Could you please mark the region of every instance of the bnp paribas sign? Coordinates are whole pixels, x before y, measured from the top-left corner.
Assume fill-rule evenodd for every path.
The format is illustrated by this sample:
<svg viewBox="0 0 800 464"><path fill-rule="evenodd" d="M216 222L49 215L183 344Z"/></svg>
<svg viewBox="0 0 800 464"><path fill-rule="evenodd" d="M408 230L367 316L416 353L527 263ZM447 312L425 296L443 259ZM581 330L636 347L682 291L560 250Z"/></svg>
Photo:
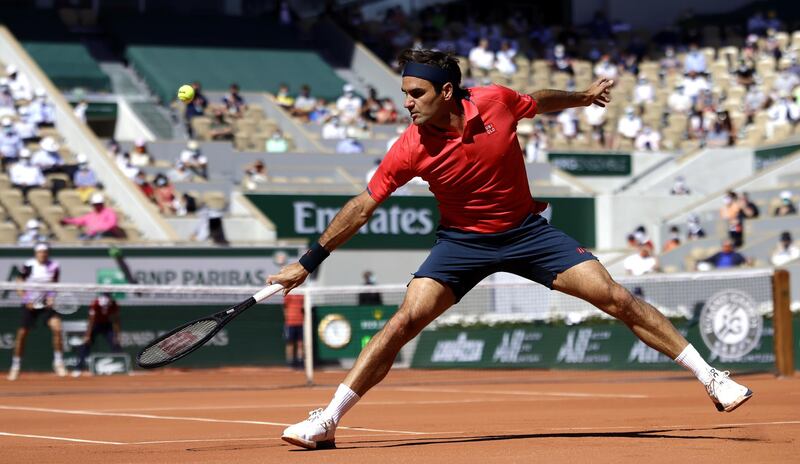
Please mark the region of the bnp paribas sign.
<svg viewBox="0 0 800 464"><path fill-rule="evenodd" d="M428 249L434 244L435 232L439 219L439 214L435 198L427 196L402 196L391 197L381 204L368 222L344 247L354 249ZM335 195L294 195L248 194L248 198L276 225L278 238L306 238L310 240L317 239L341 208L352 197Z"/></svg>

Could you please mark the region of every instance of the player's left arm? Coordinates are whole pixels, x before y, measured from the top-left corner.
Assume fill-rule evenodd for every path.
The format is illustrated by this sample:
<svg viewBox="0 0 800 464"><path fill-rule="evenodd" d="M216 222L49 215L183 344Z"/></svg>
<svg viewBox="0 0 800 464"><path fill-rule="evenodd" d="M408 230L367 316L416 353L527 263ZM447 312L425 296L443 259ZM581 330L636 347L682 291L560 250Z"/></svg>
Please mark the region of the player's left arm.
<svg viewBox="0 0 800 464"><path fill-rule="evenodd" d="M550 89L545 89L534 92L530 95L536 102L537 113L541 113L558 112L568 108L589 106L593 103L604 108L610 101L610 89L613 85L615 81L605 78L600 78L593 83L584 91L578 92L574 92Z"/></svg>

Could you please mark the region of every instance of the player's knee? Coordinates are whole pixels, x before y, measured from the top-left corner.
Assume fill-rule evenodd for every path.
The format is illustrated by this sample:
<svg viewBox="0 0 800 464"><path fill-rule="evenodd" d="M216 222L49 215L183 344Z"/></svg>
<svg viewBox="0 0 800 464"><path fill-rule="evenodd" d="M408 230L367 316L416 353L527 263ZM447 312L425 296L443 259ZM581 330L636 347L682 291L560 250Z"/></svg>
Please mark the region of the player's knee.
<svg viewBox="0 0 800 464"><path fill-rule="evenodd" d="M384 330L390 338L402 341L406 341L412 337L413 337L413 322L410 316L404 312L397 312L387 323Z"/></svg>
<svg viewBox="0 0 800 464"><path fill-rule="evenodd" d="M631 317L636 309L633 295L624 287L614 282L609 285L607 296L608 306L604 309L611 315L617 318L625 320Z"/></svg>

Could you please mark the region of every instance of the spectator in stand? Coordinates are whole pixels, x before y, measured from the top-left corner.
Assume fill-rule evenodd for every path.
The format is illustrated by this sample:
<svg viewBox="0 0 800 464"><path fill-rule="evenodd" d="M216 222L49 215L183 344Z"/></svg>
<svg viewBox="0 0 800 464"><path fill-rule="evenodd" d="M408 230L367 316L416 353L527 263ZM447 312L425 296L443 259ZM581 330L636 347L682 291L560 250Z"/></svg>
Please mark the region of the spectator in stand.
<svg viewBox="0 0 800 464"><path fill-rule="evenodd" d="M655 102L655 90L645 75L640 75L634 90L634 104L639 106L640 108L644 109L644 105Z"/></svg>
<svg viewBox="0 0 800 464"><path fill-rule="evenodd" d="M699 217L695 214L690 214L687 219L687 239L688 241L704 238L706 234L700 222Z"/></svg>
<svg viewBox="0 0 800 464"><path fill-rule="evenodd" d="M655 256L653 256L650 248L646 246L639 246L636 253L628 257L623 261L623 265L628 275L639 276L655 272L658 272L658 262Z"/></svg>
<svg viewBox="0 0 800 464"><path fill-rule="evenodd" d="M0 117L8 117L16 115L16 104L9 87L7 78L0 78Z"/></svg>
<svg viewBox="0 0 800 464"><path fill-rule="evenodd" d="M322 127L321 134L322 138L328 140L340 139L344 139L346 135L346 127L340 123L340 119L335 116L329 119Z"/></svg>
<svg viewBox="0 0 800 464"><path fill-rule="evenodd" d="M176 195L174 187L169 181L169 179L164 174L158 173L154 179L154 198L158 207L162 214L170 215L175 213L176 210L175 205Z"/></svg>
<svg viewBox="0 0 800 464"><path fill-rule="evenodd" d="M284 296L283 308L284 306L284 332L286 363L291 367L300 369L303 365L303 335L304 313L304 295L295 293Z"/></svg>
<svg viewBox="0 0 800 464"><path fill-rule="evenodd" d="M102 238L124 238L125 235L123 230L119 228L117 215L113 209L105 205L105 199L102 193L97 192L92 195L90 202L94 210L82 216L62 218L61 224L67 224L76 225L83 228L79 237L82 240L90 240Z"/></svg>
<svg viewBox="0 0 800 464"><path fill-rule="evenodd" d="M79 195L82 202L87 203L98 187L98 180L94 172L90 169L86 155L81 153L77 155L78 167L73 174L72 181Z"/></svg>
<svg viewBox="0 0 800 464"><path fill-rule="evenodd" d="M688 74L692 73L701 74L706 73L707 65L705 55L699 48L698 43L690 43L689 50L686 55L684 63L684 72Z"/></svg>
<svg viewBox="0 0 800 464"><path fill-rule="evenodd" d="M578 137L578 117L575 108L568 108L559 113L556 119L560 127L560 133L569 144Z"/></svg>
<svg viewBox="0 0 800 464"><path fill-rule="evenodd" d="M797 211L792 199L792 192L788 190L785 190L780 193L780 204L775 208L772 215L778 217L783 216L796 215Z"/></svg>
<svg viewBox="0 0 800 464"><path fill-rule="evenodd" d="M635 113L633 107L628 106L625 111L625 115L619 119L617 127L617 132L621 140L630 142L632 146L642 127L642 120Z"/></svg>
<svg viewBox="0 0 800 464"><path fill-rule="evenodd" d="M32 100L33 95L31 83L26 76L19 72L17 67L13 64L8 64L6 67L6 72L10 90L14 100L24 100L28 101Z"/></svg>
<svg viewBox="0 0 800 464"><path fill-rule="evenodd" d="M76 105L73 109L74 114L81 122L86 123L87 119L86 118L86 113L88 109L88 101L81 99Z"/></svg>
<svg viewBox="0 0 800 464"><path fill-rule="evenodd" d="M154 194L156 194L152 185L147 179L146 175L142 170L138 170L133 178L134 183L138 186L143 194L146 198L154 203L156 203Z"/></svg>
<svg viewBox="0 0 800 464"><path fill-rule="evenodd" d="M392 99L387 98L382 100L381 107L378 111L376 115L376 122L379 124L388 124L397 122L398 115L396 107Z"/></svg>
<svg viewBox="0 0 800 464"><path fill-rule="evenodd" d="M647 246L652 253L655 249L654 244L647 233L646 229L643 225L639 225L632 234L638 246Z"/></svg>
<svg viewBox="0 0 800 464"><path fill-rule="evenodd" d="M747 30L748 34L765 35L768 28L766 19L765 19L763 11L756 11L752 16L748 18L747 25Z"/></svg>
<svg viewBox="0 0 800 464"><path fill-rule="evenodd" d="M550 61L550 67L553 72L563 72L569 74L570 76L574 76L574 70L572 64L572 59L567 55L565 47L561 44L558 44L553 47L552 58Z"/></svg>
<svg viewBox="0 0 800 464"><path fill-rule="evenodd" d="M487 76L494 67L495 55L489 48L489 40L486 38L481 38L476 46L470 50L468 57L471 71L478 73L478 76L472 76L475 77L482 77Z"/></svg>
<svg viewBox="0 0 800 464"><path fill-rule="evenodd" d="M2 134L0 134L0 160L2 163L2 168L7 169L9 165L17 160L19 153L24 147L22 139L15 129L10 118L6 117L3 117L1 122L2 128Z"/></svg>
<svg viewBox="0 0 800 464"><path fill-rule="evenodd" d="M10 181L13 187L20 190L25 198L27 198L27 192L31 189L44 186L46 180L40 168L32 164L30 158L30 152L27 148L23 148L19 154L19 160L10 167L9 172Z"/></svg>
<svg viewBox="0 0 800 464"><path fill-rule="evenodd" d="M687 195L691 194L691 192L685 181L685 178L682 176L676 176L673 186L670 191L670 195Z"/></svg>
<svg viewBox="0 0 800 464"><path fill-rule="evenodd" d="M681 64L675 53L675 49L671 46L667 46L664 50L664 56L660 59L659 63L660 67L660 73L662 77L667 75L671 75L675 73L680 67L681 69Z"/></svg>
<svg viewBox="0 0 800 464"><path fill-rule="evenodd" d="M766 123L766 135L768 139L773 138L776 128L788 126L794 121L800 120L800 107L789 98L789 94L785 93L780 95L767 110L769 119Z"/></svg>
<svg viewBox="0 0 800 464"><path fill-rule="evenodd" d="M35 94L34 100L29 104L31 121L36 124L38 128L45 127L53 127L55 123L55 108L52 102L50 102L43 88L37 88Z"/></svg>
<svg viewBox="0 0 800 464"><path fill-rule="evenodd" d="M311 96L311 91L309 85L303 84L301 88L300 93L295 100L290 112L293 116L307 120L317 104L317 100Z"/></svg>
<svg viewBox="0 0 800 464"><path fill-rule="evenodd" d="M185 119L187 131L190 137L194 136L193 130L191 126L191 121L194 117L203 116L208 105L208 101L202 92L201 82L196 81L191 84L194 90L195 95L191 102L187 103L185 109Z"/></svg>
<svg viewBox="0 0 800 464"><path fill-rule="evenodd" d="M185 164L182 161L178 160L175 163L174 167L169 170L166 175L170 182L174 183L179 182L192 182L194 178L193 174L190 170L186 168Z"/></svg>
<svg viewBox="0 0 800 464"><path fill-rule="evenodd" d="M336 152L342 154L360 154L364 152L364 148L362 143L358 140L353 138L348 137L343 139L337 143Z"/></svg>
<svg viewBox="0 0 800 464"><path fill-rule="evenodd" d="M224 112L220 108L215 108L213 112L213 117L209 133L212 140L233 140L233 129L231 124L225 120Z"/></svg>
<svg viewBox="0 0 800 464"><path fill-rule="evenodd" d="M18 108L19 120L14 124L14 128L17 133L24 143L39 142L39 131L37 126L31 121L30 114L30 110L28 106L22 106Z"/></svg>
<svg viewBox="0 0 800 464"><path fill-rule="evenodd" d="M762 91L761 86L755 85L751 85L744 97L744 112L747 117L748 122L752 122L755 114L759 111L765 108L768 101L766 94Z"/></svg>
<svg viewBox="0 0 800 464"><path fill-rule="evenodd" d="M661 137L660 133L656 130L652 129L649 125L645 125L640 134L636 137L634 145L637 150L642 151L657 151L660 149Z"/></svg>
<svg viewBox="0 0 800 464"><path fill-rule="evenodd" d="M148 152L147 147L146 140L142 138L137 138L134 143L134 147L130 154L130 160L132 165L138 167L148 166L148 165L152 164L152 158Z"/></svg>
<svg viewBox="0 0 800 464"><path fill-rule="evenodd" d="M32 164L39 167L45 175L46 174L63 171L64 162L59 152L61 147L53 137L45 137L40 144L40 149L33 154L31 161Z"/></svg>
<svg viewBox="0 0 800 464"><path fill-rule="evenodd" d="M535 162L548 162L548 146L546 134L541 130L535 128L525 146L526 162L530 163Z"/></svg>
<svg viewBox="0 0 800 464"><path fill-rule="evenodd" d="M742 192L739 196L739 200L741 209L743 214L746 219L754 219L759 217L760 213L758 206L751 200L747 192Z"/></svg>
<svg viewBox="0 0 800 464"><path fill-rule="evenodd" d="M738 84L746 87L750 87L755 83L756 63L753 57L753 52L752 48L745 48L743 51L743 55L739 60L735 72Z"/></svg>
<svg viewBox="0 0 800 464"><path fill-rule="evenodd" d="M793 244L793 239L791 234L788 230L781 233L779 241L771 256L771 261L774 266L781 266L800 257L800 248Z"/></svg>
<svg viewBox="0 0 800 464"><path fill-rule="evenodd" d="M668 239L664 245L662 250L662 254L666 253L673 250L681 245L680 232L679 227L672 225L669 230Z"/></svg>
<svg viewBox="0 0 800 464"><path fill-rule="evenodd" d="M261 185L266 185L269 181L268 171L262 160L256 160L252 165L245 168L244 187L248 190L256 190Z"/></svg>
<svg viewBox="0 0 800 464"><path fill-rule="evenodd" d="M111 351L116 352L121 352L120 336L121 336L119 308L118 304L110 293L103 293L94 299L90 304L88 316L88 323L79 354L79 362L72 374L73 377L79 377L86 368L86 361L91 352L91 348L97 338L102 335L106 340Z"/></svg>
<svg viewBox="0 0 800 464"><path fill-rule="evenodd" d="M800 77L789 69L789 65L781 65L781 71L778 73L773 82L773 91L779 95L790 95L792 90L800 84Z"/></svg>
<svg viewBox="0 0 800 464"><path fill-rule="evenodd" d="M361 115L362 102L361 98L355 94L354 86L346 83L343 87L343 95L338 98L336 104L336 108L338 109L340 118L346 125L355 120Z"/></svg>
<svg viewBox="0 0 800 464"><path fill-rule="evenodd" d="M496 61L495 65L496 69L504 75L507 79L511 79L513 75L517 72L517 67L514 59L518 51L512 47L510 41L504 40L501 45L500 49L496 54Z"/></svg>
<svg viewBox="0 0 800 464"><path fill-rule="evenodd" d="M365 291L358 294L358 305L363 306L368 306L383 305L382 295L378 292L372 291ZM365 286L376 286L376 280L372 272L373 271L365 270L362 275L363 280L362 285Z"/></svg>
<svg viewBox="0 0 800 464"><path fill-rule="evenodd" d="M208 180L208 159L202 154L199 143L191 139L187 144L186 148L180 154L180 160L189 171L198 176Z"/></svg>
<svg viewBox="0 0 800 464"><path fill-rule="evenodd" d="M36 219L29 219L26 224L26 229L18 236L17 245L32 246L40 242L47 242L50 238L41 232L41 223Z"/></svg>
<svg viewBox="0 0 800 464"><path fill-rule="evenodd" d="M610 55L606 54L601 57L599 62L594 66L593 71L596 78L605 78L613 80L617 79L619 75L619 69L617 65L612 62Z"/></svg>
<svg viewBox="0 0 800 464"><path fill-rule="evenodd" d="M693 105L697 103L702 93L711 89L709 82L703 75L691 70L683 80L684 92L691 100Z"/></svg>
<svg viewBox="0 0 800 464"><path fill-rule="evenodd" d="M743 224L744 216L736 193L729 190L723 198L723 205L720 209L720 218L728 224L728 235L735 247L741 247L744 241L744 226Z"/></svg>
<svg viewBox="0 0 800 464"><path fill-rule="evenodd" d="M127 152L123 152L118 156L117 160L117 164L120 169L127 178L132 179L137 175L137 173L141 170L137 167L132 165L130 161L130 154Z"/></svg>
<svg viewBox="0 0 800 464"><path fill-rule="evenodd" d="M238 83L232 83L229 88L229 92L223 97L223 103L225 106L229 117L239 118L243 117L247 106L244 99L240 94L240 89Z"/></svg>
<svg viewBox="0 0 800 464"><path fill-rule="evenodd" d="M592 104L584 108L584 116L587 123L591 129L592 139L602 147L606 146L605 132L604 128L607 120L607 111L605 107Z"/></svg>
<svg viewBox="0 0 800 464"><path fill-rule="evenodd" d="M698 270L706 270L705 268L710 265L714 268L722 269L727 268L737 267L747 263L747 259L742 255L734 250L734 241L727 239L722 242L722 250L703 260L698 263ZM706 266L701 266L702 262L706 264Z"/></svg>
<svg viewBox="0 0 800 464"><path fill-rule="evenodd" d="M692 107L692 101L685 91L684 85L681 83L675 86L675 90L668 97L667 105L670 111L674 113L687 114Z"/></svg>
<svg viewBox="0 0 800 464"><path fill-rule="evenodd" d="M331 116L331 112L327 105L327 102L321 98L317 98L316 104L314 108L308 116L309 121L314 122L319 122L324 121Z"/></svg>
<svg viewBox="0 0 800 464"><path fill-rule="evenodd" d="M712 130L705 135L705 140L706 146L713 148L725 147L731 145L731 134L725 128L721 122L718 121L714 123Z"/></svg>
<svg viewBox="0 0 800 464"><path fill-rule="evenodd" d="M289 110L293 107L295 99L290 95L289 90L289 86L282 82L279 86L278 92L276 93L275 98L276 103L283 108Z"/></svg>
<svg viewBox="0 0 800 464"><path fill-rule="evenodd" d="M268 138L265 144L265 151L272 153L286 153L289 149L289 144L287 139L285 138L280 130L275 130L269 139Z"/></svg>
<svg viewBox="0 0 800 464"><path fill-rule="evenodd" d="M358 121L364 120L372 122L376 121L377 117L377 112L381 109L381 104L377 94L377 90L373 87L369 85L368 90L368 97L362 106L361 112L361 116Z"/></svg>

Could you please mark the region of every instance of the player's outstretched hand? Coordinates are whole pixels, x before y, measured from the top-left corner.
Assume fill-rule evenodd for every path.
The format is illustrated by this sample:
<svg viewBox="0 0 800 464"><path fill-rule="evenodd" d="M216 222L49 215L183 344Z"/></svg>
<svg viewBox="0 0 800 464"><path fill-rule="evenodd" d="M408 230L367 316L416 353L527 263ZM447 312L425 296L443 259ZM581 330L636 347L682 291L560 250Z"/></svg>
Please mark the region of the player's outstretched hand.
<svg viewBox="0 0 800 464"><path fill-rule="evenodd" d="M586 95L586 106L593 104L604 108L610 101L610 89L615 84L613 80L606 78L600 78L590 85L590 87L584 92Z"/></svg>
<svg viewBox="0 0 800 464"><path fill-rule="evenodd" d="M278 274L268 276L266 284L270 285L276 283L280 284L284 286L283 294L286 295L293 289L297 287L303 283L309 274L307 270L300 264L296 262L283 267Z"/></svg>

